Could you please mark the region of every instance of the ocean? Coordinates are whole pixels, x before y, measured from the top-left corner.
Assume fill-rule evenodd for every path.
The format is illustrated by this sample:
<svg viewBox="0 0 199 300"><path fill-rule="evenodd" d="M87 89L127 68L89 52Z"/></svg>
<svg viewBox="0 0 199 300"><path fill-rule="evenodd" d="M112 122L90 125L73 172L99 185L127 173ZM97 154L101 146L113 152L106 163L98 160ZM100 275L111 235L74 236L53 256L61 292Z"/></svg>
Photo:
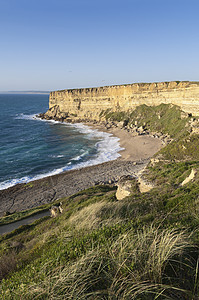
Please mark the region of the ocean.
<svg viewBox="0 0 199 300"><path fill-rule="evenodd" d="M36 118L36 114L44 112L48 109L48 95L34 94L0 94L0 190L5 189L20 183L25 183L45 177L61 173L65 171L93 165L116 159L121 155L117 152L121 150L118 137L114 137L110 134L93 129L80 123L74 124L61 123L56 121L47 121Z"/></svg>

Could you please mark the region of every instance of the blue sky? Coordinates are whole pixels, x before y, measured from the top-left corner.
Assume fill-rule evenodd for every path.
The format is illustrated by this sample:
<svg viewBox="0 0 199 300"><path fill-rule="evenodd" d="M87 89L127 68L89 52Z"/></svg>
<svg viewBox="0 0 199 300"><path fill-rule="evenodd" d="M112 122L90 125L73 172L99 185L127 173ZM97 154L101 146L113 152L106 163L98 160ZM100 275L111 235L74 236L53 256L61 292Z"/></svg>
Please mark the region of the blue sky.
<svg viewBox="0 0 199 300"><path fill-rule="evenodd" d="M180 80L199 80L199 0L191 0L110 0L0 0L0 91L17 90L55 90L69 88L87 87L127 83Z"/></svg>

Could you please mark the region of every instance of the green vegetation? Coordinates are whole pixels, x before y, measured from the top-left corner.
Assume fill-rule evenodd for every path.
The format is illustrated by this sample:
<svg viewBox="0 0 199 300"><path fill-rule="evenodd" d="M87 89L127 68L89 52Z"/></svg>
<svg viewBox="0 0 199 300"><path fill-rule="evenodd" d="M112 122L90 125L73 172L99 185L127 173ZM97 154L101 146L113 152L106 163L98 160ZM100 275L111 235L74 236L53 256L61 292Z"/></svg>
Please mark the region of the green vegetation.
<svg viewBox="0 0 199 300"><path fill-rule="evenodd" d="M3 278L1 285L2 291L2 299L124 299L153 299L157 297L165 299L191 299L198 294L197 266L199 237L197 229L199 225L199 203L198 199L199 191L199 176L185 186L179 184L186 178L192 168L199 168L199 161L165 164L161 162L155 166L148 167L145 176L157 184L156 188L147 193L140 194L136 193L121 201L117 201L115 197L115 188L107 186L97 186L81 192L71 197L62 199L64 209L64 213L56 218L47 217L37 221L32 225L23 226L20 230L16 230L14 235L8 234L3 236L0 249L1 255L0 273Z"/></svg>
<svg viewBox="0 0 199 300"><path fill-rule="evenodd" d="M184 134L184 135L188 134L187 130L190 128L185 127L186 123L191 119L191 117L181 118L181 114L182 112L179 107L171 104L161 104L157 106L151 107L153 106L149 106L145 105L138 106L135 110L127 112L122 111L118 111L114 112L109 109L101 112L100 117L105 116L106 120L115 121L122 121L127 120L129 126L134 125L136 121L138 127L143 126L152 132L160 132L169 134L172 138L176 138Z"/></svg>
<svg viewBox="0 0 199 300"><path fill-rule="evenodd" d="M156 155L160 156L161 155L163 159L168 160L172 160L176 161L183 160L199 160L198 141L198 135L196 134L190 135L191 124L192 117L183 113L179 107L171 104L161 104L153 107L145 105L138 106L134 111L130 111L126 112L122 111L118 111L114 112L109 109L101 112L100 117L105 117L106 120L110 122L119 122L124 121L129 129L133 128L136 123L137 128L144 127L146 131L157 133L168 134L174 141L164 148ZM198 121L198 116L194 118Z"/></svg>
<svg viewBox="0 0 199 300"><path fill-rule="evenodd" d="M190 135L186 133L180 137L176 140L175 140L170 144L159 152L158 155L163 155L164 159L171 160L191 160L189 159L199 160L198 141L198 135L194 134Z"/></svg>
<svg viewBox="0 0 199 300"><path fill-rule="evenodd" d="M39 212L43 212L48 210L53 205L51 204L46 204L48 205L39 206L35 208L33 208L29 210L18 212L11 214L8 215L4 217L0 218L0 226L3 225L15 222L19 220L21 220L39 213Z"/></svg>
<svg viewBox="0 0 199 300"><path fill-rule="evenodd" d="M106 120L108 120L120 122L121 121L129 118L129 114L128 112L120 111L113 112L109 109L105 110L107 111L103 111L100 113L100 117L105 116Z"/></svg>
<svg viewBox="0 0 199 300"><path fill-rule="evenodd" d="M117 201L115 195L116 187L106 186L96 186L78 193L70 197L57 200L55 204L62 200L64 212L55 218L45 217L1 237L0 252L0 266L1 292L0 299L105 299L110 300L121 299L199 299L199 276L198 272L199 244L199 164L198 153L199 140L197 135L190 135L188 128L189 117L182 119L180 110L173 106L160 105L156 108L141 106L134 112L116 114L109 111L101 113L109 119L128 120L130 124L137 120L139 126L145 124L152 131L168 132L173 138L173 142L161 150L157 155L158 159L156 163L150 162L143 176L155 186L151 191L144 193L138 193L136 189L132 190L132 194L121 201ZM48 205L2 218L1 224L8 223L39 211L50 209ZM184 185L181 184L190 174L193 169L197 171L194 178Z"/></svg>

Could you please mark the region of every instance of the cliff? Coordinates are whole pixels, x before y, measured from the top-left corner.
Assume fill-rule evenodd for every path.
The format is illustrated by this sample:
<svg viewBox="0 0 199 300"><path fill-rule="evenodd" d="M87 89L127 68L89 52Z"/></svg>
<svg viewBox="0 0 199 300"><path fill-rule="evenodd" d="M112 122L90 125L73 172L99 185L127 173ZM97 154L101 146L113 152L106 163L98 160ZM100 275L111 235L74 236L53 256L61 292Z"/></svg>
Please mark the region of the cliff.
<svg viewBox="0 0 199 300"><path fill-rule="evenodd" d="M56 107L57 113L64 118L68 113L83 119L99 119L100 112L103 110L110 109L114 111L122 110L123 111L132 110L141 104L145 104L151 106L156 106L162 103L170 104L171 103L180 106L182 110L188 113L192 113L194 115L199 115L199 82L180 82L174 81L172 82L146 83L139 83L124 85L109 86L94 88L73 89L51 92L49 100L49 108L51 111L53 107ZM63 115L59 113L64 113Z"/></svg>

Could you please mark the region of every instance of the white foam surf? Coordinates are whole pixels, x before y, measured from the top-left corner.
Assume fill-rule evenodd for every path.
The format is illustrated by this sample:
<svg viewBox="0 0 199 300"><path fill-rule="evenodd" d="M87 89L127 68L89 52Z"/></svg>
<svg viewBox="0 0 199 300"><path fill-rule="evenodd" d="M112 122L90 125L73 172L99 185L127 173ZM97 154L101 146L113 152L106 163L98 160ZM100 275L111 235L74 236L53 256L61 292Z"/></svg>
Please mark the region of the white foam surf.
<svg viewBox="0 0 199 300"><path fill-rule="evenodd" d="M97 138L98 142L96 142L95 146L97 150L97 154L90 158L89 160L81 162L81 160L88 153L87 151L82 154L71 159L69 163L61 168L54 169L50 172L43 173L32 177L28 176L20 178L5 181L0 183L0 190L6 189L20 183L26 183L46 177L59 174L65 171L82 168L85 167L100 164L105 162L114 160L121 156L118 152L124 149L120 147L119 138L115 137L111 134L106 132L102 132L97 129L92 129L88 126L81 123L72 124L68 123L63 123L58 121L50 120L42 120L34 115L26 115L22 114L16 117L18 118L30 120L37 120L54 123L54 124L59 123L63 124L63 126L69 126L74 128L78 131L84 134L91 139ZM80 162L76 164L72 164L71 160L72 161L80 161ZM56 157L60 157L59 155Z"/></svg>
<svg viewBox="0 0 199 300"><path fill-rule="evenodd" d="M15 117L15 119L31 120L33 120L40 119L36 117L36 114L27 115L22 113L21 114L17 114Z"/></svg>
<svg viewBox="0 0 199 300"><path fill-rule="evenodd" d="M65 156L63 155L48 155L49 157L56 158L63 158Z"/></svg>

